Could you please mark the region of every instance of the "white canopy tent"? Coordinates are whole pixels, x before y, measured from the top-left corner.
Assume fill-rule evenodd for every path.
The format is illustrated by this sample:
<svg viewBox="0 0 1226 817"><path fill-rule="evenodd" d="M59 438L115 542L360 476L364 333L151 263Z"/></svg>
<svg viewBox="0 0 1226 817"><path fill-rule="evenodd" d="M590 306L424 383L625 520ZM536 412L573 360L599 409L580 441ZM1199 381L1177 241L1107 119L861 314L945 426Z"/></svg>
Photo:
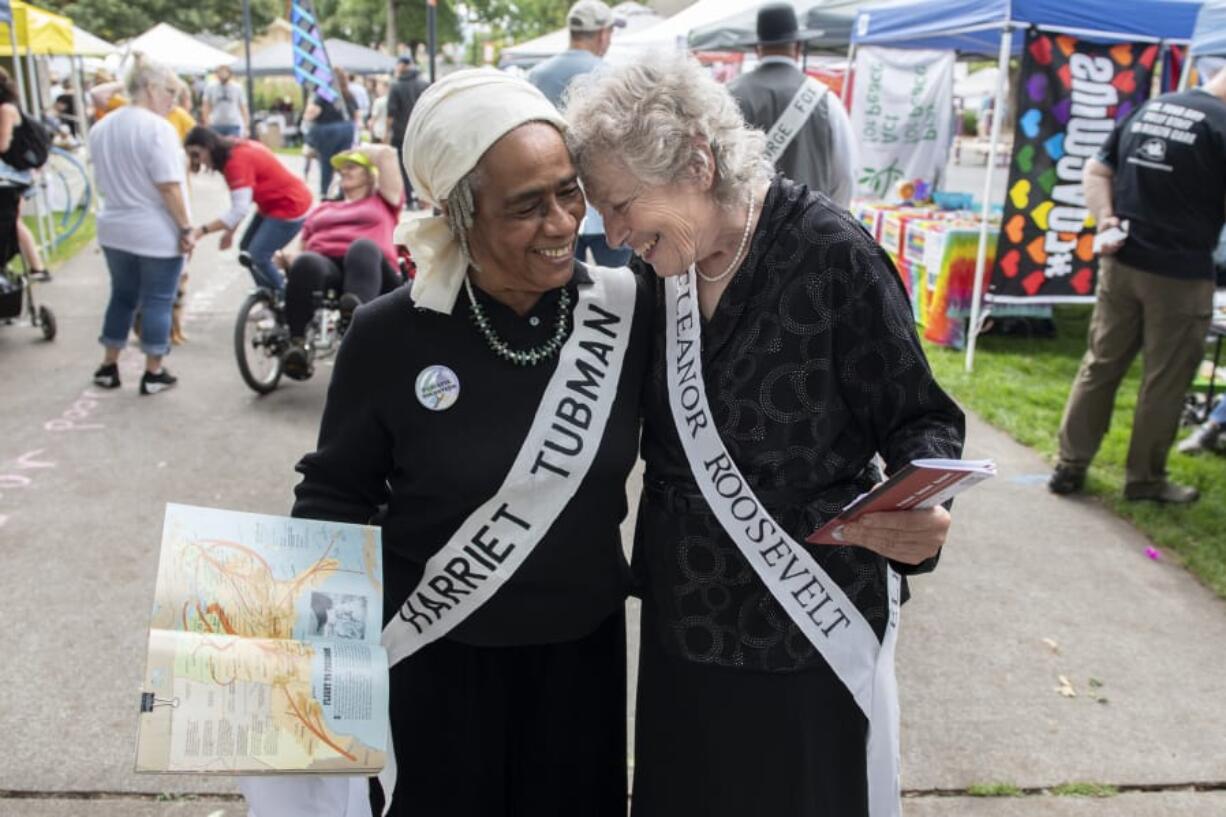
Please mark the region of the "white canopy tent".
<svg viewBox="0 0 1226 817"><path fill-rule="evenodd" d="M634 54L640 51L636 48L629 48L623 45L628 37L660 24L665 19L644 5L631 0L615 5L612 9L615 15L625 20L626 26L615 29L610 49L604 58L611 63L625 62ZM565 27L537 38L503 49L499 62L500 68L515 65L526 68L567 50L569 43L569 31Z"/></svg>
<svg viewBox="0 0 1226 817"><path fill-rule="evenodd" d="M978 70L955 82L954 87L954 96L965 99L979 98L987 94L994 94L997 86L1000 72L996 65ZM1006 76L1005 85L1005 93L1008 94L1008 80Z"/></svg>
<svg viewBox="0 0 1226 817"><path fill-rule="evenodd" d="M75 25L73 26L75 50L76 55L88 57L104 57L116 52L116 46Z"/></svg>
<svg viewBox="0 0 1226 817"><path fill-rule="evenodd" d="M658 24L622 38L618 44L623 47L637 49L664 49L685 50L690 32L695 28L719 21L746 9L757 9L765 0L699 0L697 2Z"/></svg>
<svg viewBox="0 0 1226 817"><path fill-rule="evenodd" d="M125 56L134 52L141 52L151 60L165 65L180 74L205 74L222 65L231 65L237 60L235 56L206 44L170 25L163 22L124 44L123 48Z"/></svg>

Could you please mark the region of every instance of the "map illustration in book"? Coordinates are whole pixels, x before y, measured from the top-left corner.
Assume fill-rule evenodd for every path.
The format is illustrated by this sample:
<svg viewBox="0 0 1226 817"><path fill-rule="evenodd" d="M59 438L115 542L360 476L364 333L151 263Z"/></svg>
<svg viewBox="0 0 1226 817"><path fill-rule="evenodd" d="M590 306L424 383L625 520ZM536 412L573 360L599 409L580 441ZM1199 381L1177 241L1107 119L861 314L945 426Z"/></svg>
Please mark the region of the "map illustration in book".
<svg viewBox="0 0 1226 817"><path fill-rule="evenodd" d="M387 656L380 645L382 606L381 542L378 528L169 504L166 511L149 640L148 663L142 692L136 771L236 774L291 773L372 774L383 767L387 745Z"/></svg>

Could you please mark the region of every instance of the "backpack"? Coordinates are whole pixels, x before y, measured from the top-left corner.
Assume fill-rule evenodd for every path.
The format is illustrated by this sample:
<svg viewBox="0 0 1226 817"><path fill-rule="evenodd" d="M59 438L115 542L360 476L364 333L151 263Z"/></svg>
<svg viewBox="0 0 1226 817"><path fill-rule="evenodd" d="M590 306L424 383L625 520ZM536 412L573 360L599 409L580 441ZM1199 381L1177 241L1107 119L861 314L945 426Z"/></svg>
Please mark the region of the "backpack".
<svg viewBox="0 0 1226 817"><path fill-rule="evenodd" d="M51 133L47 127L29 114L22 112L22 122L14 128L9 149L0 158L15 170L29 170L41 167L47 162L52 141Z"/></svg>

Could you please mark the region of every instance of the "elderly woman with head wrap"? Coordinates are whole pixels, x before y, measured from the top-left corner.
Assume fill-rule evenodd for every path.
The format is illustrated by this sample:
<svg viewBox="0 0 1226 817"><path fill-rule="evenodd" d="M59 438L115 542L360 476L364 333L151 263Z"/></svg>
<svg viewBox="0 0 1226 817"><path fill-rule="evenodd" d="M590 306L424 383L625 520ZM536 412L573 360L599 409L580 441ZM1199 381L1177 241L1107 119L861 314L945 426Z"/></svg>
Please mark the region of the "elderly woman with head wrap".
<svg viewBox="0 0 1226 817"><path fill-rule="evenodd" d="M910 307L897 274L882 251L848 214L824 196L781 177L770 179L763 134L747 128L732 97L689 58L647 59L597 75L570 90L568 140L591 202L603 214L609 245L627 244L659 276L654 361L644 394L646 480L636 539L635 568L645 581L638 703L633 814L647 817L778 815L801 817L897 814L892 657L901 574L932 570L950 522L945 508L871 516L843 529L844 546L805 546L805 537L880 479L876 456L893 472L916 458L960 456L963 415L934 381L915 332Z"/></svg>
<svg viewBox="0 0 1226 817"><path fill-rule="evenodd" d="M384 504L385 644L391 664L390 720L398 772L392 813L453 816L626 814L624 604L628 577L618 527L627 510L624 486L637 450L640 386L649 349L650 290L626 270L587 268L572 258L585 201L563 140L565 123L546 98L526 82L490 69L459 71L427 89L413 110L404 144L404 163L415 191L444 214L412 221L403 235L419 268L412 288L401 288L357 309L336 361L316 451L301 459L294 515L366 523Z"/></svg>

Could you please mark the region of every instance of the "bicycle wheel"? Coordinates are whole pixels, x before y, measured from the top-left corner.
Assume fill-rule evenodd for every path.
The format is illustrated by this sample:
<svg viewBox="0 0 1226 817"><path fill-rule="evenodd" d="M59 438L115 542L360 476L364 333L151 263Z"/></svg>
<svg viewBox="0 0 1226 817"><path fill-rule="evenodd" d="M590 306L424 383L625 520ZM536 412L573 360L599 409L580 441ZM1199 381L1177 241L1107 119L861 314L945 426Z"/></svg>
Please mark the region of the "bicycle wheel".
<svg viewBox="0 0 1226 817"><path fill-rule="evenodd" d="M260 394L268 394L276 388L282 375L282 359L288 339L288 329L280 320L270 293L264 290L257 290L246 298L240 308L236 321L234 337L235 350L239 371L244 381L251 389Z"/></svg>
<svg viewBox="0 0 1226 817"><path fill-rule="evenodd" d="M40 306L38 309L38 326L41 330L45 340L50 341L54 339L57 333L57 323L53 312L47 306Z"/></svg>

